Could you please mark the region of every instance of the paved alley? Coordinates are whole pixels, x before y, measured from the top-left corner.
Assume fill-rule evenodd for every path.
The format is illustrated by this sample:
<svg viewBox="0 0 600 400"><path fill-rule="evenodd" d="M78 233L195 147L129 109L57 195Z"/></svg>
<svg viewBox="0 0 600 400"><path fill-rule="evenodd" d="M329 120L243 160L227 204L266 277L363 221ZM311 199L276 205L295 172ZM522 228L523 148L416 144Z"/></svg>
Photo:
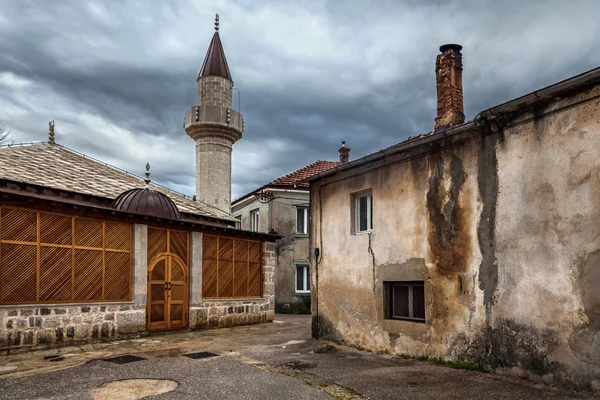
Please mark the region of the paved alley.
<svg viewBox="0 0 600 400"><path fill-rule="evenodd" d="M583 399L591 396L497 375L454 369L425 362L371 353L310 338L310 316L278 315L274 323L207 331L159 335L138 339L0 356L0 399L134 399L149 396L159 399L340 399L457 399L474 398L497 399ZM116 363L106 360L122 356ZM196 359L185 355L196 354Z"/></svg>

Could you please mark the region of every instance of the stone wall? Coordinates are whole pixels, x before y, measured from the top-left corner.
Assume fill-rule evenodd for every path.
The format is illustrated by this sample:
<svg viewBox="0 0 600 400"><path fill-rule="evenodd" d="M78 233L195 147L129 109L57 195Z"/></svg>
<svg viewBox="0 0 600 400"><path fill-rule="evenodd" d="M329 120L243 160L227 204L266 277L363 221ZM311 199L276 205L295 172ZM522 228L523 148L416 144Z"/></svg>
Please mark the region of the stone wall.
<svg viewBox="0 0 600 400"><path fill-rule="evenodd" d="M105 305L73 305L24 308L12 308L0 309L0 353L16 348L32 348L47 347L53 345L66 345L84 342L118 339L141 336L145 330L145 309L130 305L116 304Z"/></svg>

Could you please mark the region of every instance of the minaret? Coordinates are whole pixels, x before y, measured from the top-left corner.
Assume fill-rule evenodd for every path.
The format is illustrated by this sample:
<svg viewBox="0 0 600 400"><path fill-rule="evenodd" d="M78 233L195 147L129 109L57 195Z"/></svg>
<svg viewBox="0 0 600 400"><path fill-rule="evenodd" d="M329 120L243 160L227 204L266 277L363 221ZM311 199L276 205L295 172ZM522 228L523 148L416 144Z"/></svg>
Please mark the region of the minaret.
<svg viewBox="0 0 600 400"><path fill-rule="evenodd" d="M219 35L219 18L217 13L215 21L215 32L211 41L201 69L197 79L198 85L198 104L185 112L184 125L186 132L196 143L196 199L218 208L229 213L231 200L231 156L233 144L242 137L243 127L243 118L240 113L232 109L232 95L233 83Z"/></svg>

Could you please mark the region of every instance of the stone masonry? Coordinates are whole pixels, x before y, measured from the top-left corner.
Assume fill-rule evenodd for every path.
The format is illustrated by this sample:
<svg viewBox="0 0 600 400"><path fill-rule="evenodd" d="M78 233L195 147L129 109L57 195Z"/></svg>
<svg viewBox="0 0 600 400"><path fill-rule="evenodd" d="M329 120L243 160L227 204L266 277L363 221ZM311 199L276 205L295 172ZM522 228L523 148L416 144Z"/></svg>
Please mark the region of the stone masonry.
<svg viewBox="0 0 600 400"><path fill-rule="evenodd" d="M196 199L227 212L230 212L231 196L231 156L233 144L242 137L243 123L242 115L232 109L232 92L233 82L225 78L217 76L207 76L198 78L198 106L192 108L187 111L184 120L186 132L196 143Z"/></svg>
<svg viewBox="0 0 600 400"><path fill-rule="evenodd" d="M435 132L464 123L465 119L463 105L462 72L463 69L461 52L462 46L454 44L448 44L440 47L441 54L437 55L436 65L437 105L437 116L435 119Z"/></svg>
<svg viewBox="0 0 600 400"><path fill-rule="evenodd" d="M53 345L63 345L94 341L120 339L140 336L145 330L145 308L120 304L105 304L107 305L53 306L0 309L0 326L4 329L0 329L0 353L9 351L13 348L34 348L47 347Z"/></svg>

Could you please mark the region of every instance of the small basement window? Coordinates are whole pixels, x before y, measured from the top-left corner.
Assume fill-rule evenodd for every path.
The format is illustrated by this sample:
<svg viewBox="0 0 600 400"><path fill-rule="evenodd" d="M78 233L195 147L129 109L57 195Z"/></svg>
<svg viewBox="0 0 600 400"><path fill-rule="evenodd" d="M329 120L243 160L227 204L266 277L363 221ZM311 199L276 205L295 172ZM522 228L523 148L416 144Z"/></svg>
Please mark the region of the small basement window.
<svg viewBox="0 0 600 400"><path fill-rule="evenodd" d="M307 234L308 232L308 208L304 207L298 207L296 210L296 233L301 234Z"/></svg>
<svg viewBox="0 0 600 400"><path fill-rule="evenodd" d="M372 198L372 192L370 191L364 193L358 194L354 196L355 200L354 209L355 218L354 225L354 232L356 233L367 232L373 229L372 219L373 215Z"/></svg>
<svg viewBox="0 0 600 400"><path fill-rule="evenodd" d="M425 306L424 285L424 281L414 281L412 282L384 282L384 295L385 319L391 319L408 320L418 322L425 322Z"/></svg>
<svg viewBox="0 0 600 400"><path fill-rule="evenodd" d="M310 281L309 266L304 264L296 264L296 293L310 293Z"/></svg>

